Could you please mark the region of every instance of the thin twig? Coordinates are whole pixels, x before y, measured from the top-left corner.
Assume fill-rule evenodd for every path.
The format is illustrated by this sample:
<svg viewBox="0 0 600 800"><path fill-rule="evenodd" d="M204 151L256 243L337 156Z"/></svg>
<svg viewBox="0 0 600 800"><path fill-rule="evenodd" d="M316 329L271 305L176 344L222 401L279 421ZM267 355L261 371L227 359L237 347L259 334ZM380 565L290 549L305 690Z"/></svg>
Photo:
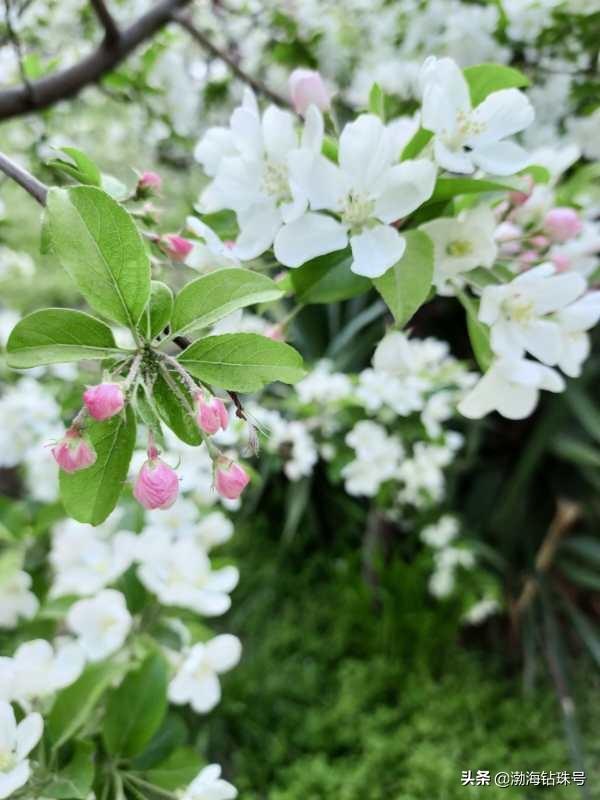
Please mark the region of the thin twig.
<svg viewBox="0 0 600 800"><path fill-rule="evenodd" d="M0 153L0 170L16 182L30 194L40 205L45 206L47 196L48 188L30 173L11 159L2 153Z"/></svg>
<svg viewBox="0 0 600 800"><path fill-rule="evenodd" d="M8 36L17 57L21 79L26 89L31 103L35 104L35 93L26 70L24 62L24 57L22 48L20 38L12 23L12 0L5 0L5 19Z"/></svg>
<svg viewBox="0 0 600 800"><path fill-rule="evenodd" d="M110 47L117 43L120 37L120 30L114 18L103 0L90 0L90 3L98 19L103 27L105 32L104 41L106 46Z"/></svg>
<svg viewBox="0 0 600 800"><path fill-rule="evenodd" d="M208 36L198 29L187 15L176 11L172 16L173 20L183 27L200 46L214 57L219 59L227 65L237 78L249 86L256 92L266 97L280 106L291 107L290 101L285 97L269 87L260 80L250 75L242 69L230 53L222 50L213 43Z"/></svg>

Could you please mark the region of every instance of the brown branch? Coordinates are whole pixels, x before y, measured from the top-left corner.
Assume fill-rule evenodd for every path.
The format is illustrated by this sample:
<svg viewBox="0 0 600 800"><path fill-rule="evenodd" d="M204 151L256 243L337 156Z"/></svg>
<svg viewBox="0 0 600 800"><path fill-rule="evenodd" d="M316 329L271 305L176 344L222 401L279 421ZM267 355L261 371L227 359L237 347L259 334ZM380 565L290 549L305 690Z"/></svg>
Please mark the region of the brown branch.
<svg viewBox="0 0 600 800"><path fill-rule="evenodd" d="M158 0L152 9L122 31L117 42L109 48L103 43L99 48L76 64L31 83L31 91L25 86L15 87L0 92L0 119L6 119L30 112L43 109L79 93L85 86L95 83L119 64L140 45L172 20L174 15L179 9L188 4L191 0Z"/></svg>
<svg viewBox="0 0 600 800"><path fill-rule="evenodd" d="M28 192L40 205L45 206L47 196L48 188L31 174L26 170L4 154L0 153L0 171L12 179Z"/></svg>
<svg viewBox="0 0 600 800"><path fill-rule="evenodd" d="M12 45L18 61L19 70L22 81L32 102L34 99L34 91L28 75L25 68L23 52L20 38L16 30L13 25L12 16L12 0L5 0L5 20L8 37Z"/></svg>
<svg viewBox="0 0 600 800"><path fill-rule="evenodd" d="M119 41L121 33L118 26L110 11L103 0L90 0L90 3L97 17L104 29L105 33L104 42L107 47L112 47Z"/></svg>
<svg viewBox="0 0 600 800"><path fill-rule="evenodd" d="M280 106L291 107L290 101L258 79L246 73L229 53L220 49L211 41L209 37L197 28L188 16L180 12L175 12L172 19L182 26L198 44L212 56L224 62L238 79L248 85L256 92L266 97Z"/></svg>

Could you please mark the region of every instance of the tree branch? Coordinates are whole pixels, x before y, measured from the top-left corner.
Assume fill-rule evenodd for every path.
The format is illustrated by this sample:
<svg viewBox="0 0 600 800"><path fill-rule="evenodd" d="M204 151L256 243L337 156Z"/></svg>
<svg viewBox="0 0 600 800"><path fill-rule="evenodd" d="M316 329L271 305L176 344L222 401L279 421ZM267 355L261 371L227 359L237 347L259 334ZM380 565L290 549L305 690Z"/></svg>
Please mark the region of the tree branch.
<svg viewBox="0 0 600 800"><path fill-rule="evenodd" d="M75 95L86 86L96 82L113 69L141 44L173 19L176 12L191 0L158 0L153 8L128 27L122 30L117 41L110 47L103 44L87 57L70 67L38 80L30 84L31 92L25 86L15 87L0 92L0 119L6 119L29 112L46 108L61 100L69 98Z"/></svg>
<svg viewBox="0 0 600 800"><path fill-rule="evenodd" d="M104 0L90 0L90 3L97 17L104 29L105 33L104 41L106 46L111 47L115 45L120 40L120 31L117 24L105 3Z"/></svg>
<svg viewBox="0 0 600 800"><path fill-rule="evenodd" d="M0 170L27 191L40 205L45 206L47 196L48 188L31 174L26 170L4 154L0 152Z"/></svg>
<svg viewBox="0 0 600 800"><path fill-rule="evenodd" d="M173 14L173 20L183 27L198 44L211 55L225 63L239 80L248 85L256 92L266 97L278 105L285 107L291 107L290 101L285 97L272 89L258 79L246 73L229 53L218 48L208 37L196 27L188 16L176 10Z"/></svg>

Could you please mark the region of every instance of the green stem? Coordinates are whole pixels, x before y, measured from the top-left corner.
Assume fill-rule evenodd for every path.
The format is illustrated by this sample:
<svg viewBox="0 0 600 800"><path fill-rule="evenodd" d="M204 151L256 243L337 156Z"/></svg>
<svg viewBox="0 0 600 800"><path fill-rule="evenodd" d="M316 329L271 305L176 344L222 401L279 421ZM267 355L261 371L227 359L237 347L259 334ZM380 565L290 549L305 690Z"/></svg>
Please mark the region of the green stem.
<svg viewBox="0 0 600 800"><path fill-rule="evenodd" d="M129 773L127 776L127 781L136 784L142 788L150 790L156 794L168 800L178 800L177 795L174 793L157 786L133 774Z"/></svg>

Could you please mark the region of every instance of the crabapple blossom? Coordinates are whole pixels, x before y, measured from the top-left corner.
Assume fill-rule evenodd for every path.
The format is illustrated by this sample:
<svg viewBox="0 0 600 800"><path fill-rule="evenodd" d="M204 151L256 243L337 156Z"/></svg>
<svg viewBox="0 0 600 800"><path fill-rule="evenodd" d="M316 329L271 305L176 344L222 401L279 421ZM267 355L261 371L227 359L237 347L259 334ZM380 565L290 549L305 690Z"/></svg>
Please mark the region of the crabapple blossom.
<svg viewBox="0 0 600 800"><path fill-rule="evenodd" d="M29 714L17 724L12 706L8 702L0 701L0 800L8 797L26 784L31 774L31 767L27 757L37 744L41 738L43 730L43 720L40 714L36 712Z"/></svg>
<svg viewBox="0 0 600 800"><path fill-rule="evenodd" d="M226 458L222 458L219 462L215 471L215 487L218 493L223 497L232 500L239 498L244 489L251 480L245 470L241 466Z"/></svg>
<svg viewBox="0 0 600 800"><path fill-rule="evenodd" d="M556 242L564 242L576 236L582 231L583 225L579 216L574 209L567 207L558 207L550 210L546 215L543 222L544 229L551 238Z"/></svg>
<svg viewBox="0 0 600 800"><path fill-rule="evenodd" d="M446 547L457 537L459 530L457 518L447 514L441 517L434 523L425 527L420 534L420 538L422 542L429 546L437 549Z"/></svg>
<svg viewBox="0 0 600 800"><path fill-rule="evenodd" d="M461 212L458 217L434 219L420 227L432 239L434 246L434 273L433 282L438 288L443 290L448 282L477 267L489 267L493 266L498 250L495 238L497 224L492 210L486 206L481 206Z"/></svg>
<svg viewBox="0 0 600 800"><path fill-rule="evenodd" d="M583 363L590 353L590 337L586 332L600 321L600 291L593 291L586 294L578 300L557 312L555 318L560 328L561 343L557 366L567 375L571 377L579 377Z"/></svg>
<svg viewBox="0 0 600 800"><path fill-rule="evenodd" d="M240 262L236 254L235 241L222 241L212 229L196 217L190 215L186 221L186 228L197 238L192 241L193 247L185 259L186 265L200 272L206 272L223 267L240 267Z"/></svg>
<svg viewBox="0 0 600 800"><path fill-rule="evenodd" d="M487 286L482 293L478 319L490 326L490 344L496 354L515 359L528 352L547 365L555 365L560 357L561 345L561 332L559 319L555 313L567 308L586 291L586 281L577 273L556 274L554 265L547 263L522 273L507 284Z"/></svg>
<svg viewBox="0 0 600 800"><path fill-rule="evenodd" d="M527 128L534 119L534 110L526 96L517 89L504 89L490 93L476 108L472 107L468 84L461 70L452 59L430 56L423 64L421 75L422 97L422 127L433 133L433 151L438 164L451 172L471 174L477 167L495 175L510 175L520 171L530 163L530 157L519 145L505 139Z"/></svg>
<svg viewBox="0 0 600 800"><path fill-rule="evenodd" d="M238 794L236 788L231 784L221 778L221 767L216 764L211 764L204 768L186 789L182 795L181 800L234 800Z"/></svg>
<svg viewBox="0 0 600 800"><path fill-rule="evenodd" d="M140 470L133 489L134 496L145 509L167 509L175 503L179 493L179 480L174 469L159 457L156 448L150 447L148 451L148 458L142 466Z"/></svg>
<svg viewBox="0 0 600 800"><path fill-rule="evenodd" d="M331 102L330 95L319 72L301 68L297 68L290 73L289 82L289 88L293 106L295 111L300 115L304 115L310 105L314 105L321 111L327 111L330 107Z"/></svg>
<svg viewBox="0 0 600 800"><path fill-rule="evenodd" d="M66 431L63 438L52 449L52 454L59 467L65 472L70 473L85 469L91 466L95 463L97 456L91 444L78 427L73 426Z"/></svg>
<svg viewBox="0 0 600 800"><path fill-rule="evenodd" d="M124 643L131 628L132 618L127 608L124 595L119 591L112 589L104 589L93 598L80 600L71 606L66 618L67 626L77 637L78 642L88 659L92 662L100 661L119 650Z"/></svg>
<svg viewBox="0 0 600 800"><path fill-rule="evenodd" d="M276 237L274 249L277 260L289 267L296 267L317 256L342 249L350 243L353 259L351 270L357 274L373 278L382 275L402 257L407 242L392 224L414 211L432 195L436 177L435 165L427 159L407 160L399 164L392 134L379 118L371 114L364 114L345 126L339 141L339 167L320 153L309 160L295 159L293 165L294 181L308 197L311 209L284 226ZM339 219L334 218L322 212L335 212Z"/></svg>
<svg viewBox="0 0 600 800"><path fill-rule="evenodd" d="M138 195L145 197L161 191L162 185L162 177L157 173L153 171L144 171L139 177L137 185L137 189Z"/></svg>
<svg viewBox="0 0 600 800"><path fill-rule="evenodd" d="M241 656L241 643L237 637L224 633L204 643L195 644L186 655L175 676L169 685L168 696L170 701L180 705L188 703L198 713L208 713L220 702L221 693L218 675L229 671L238 664Z"/></svg>
<svg viewBox="0 0 600 800"><path fill-rule="evenodd" d="M0 658L2 665L2 674L0 694L7 699L14 700L26 707L32 700L45 697L75 682L83 670L85 663L85 657L82 649L75 641L68 639L58 640L53 647L50 643L42 639L36 639L20 645L11 658Z"/></svg>
<svg viewBox="0 0 600 800"><path fill-rule="evenodd" d="M170 233L162 236L160 240L166 252L174 262L184 262L194 248L194 243L178 234Z"/></svg>
<svg viewBox="0 0 600 800"><path fill-rule="evenodd" d="M382 426L370 420L360 420L345 437L346 442L355 452L356 458L344 466L341 473L345 481L346 491L352 495L362 495L371 497L376 495L382 483L394 477L404 453L401 442L395 437L389 436Z"/></svg>
<svg viewBox="0 0 600 800"><path fill-rule="evenodd" d="M219 429L226 430L229 423L229 417L225 405L221 399L216 397L206 400L202 392L199 391L195 399L196 403L196 421L201 430L210 435L215 434Z"/></svg>
<svg viewBox="0 0 600 800"><path fill-rule="evenodd" d="M219 545L229 540L233 534L234 529L231 521L222 513L218 511L214 511L204 516L196 526L193 535L202 547L208 552L214 547Z"/></svg>
<svg viewBox="0 0 600 800"><path fill-rule="evenodd" d="M540 391L562 392L565 387L564 381L558 372L550 367L524 358L504 357L495 360L471 391L465 395L458 405L460 413L469 418L480 418L495 410L508 419L522 419L530 415L538 403Z"/></svg>
<svg viewBox="0 0 600 800"><path fill-rule="evenodd" d="M85 406L92 417L99 421L103 421L116 415L124 408L125 402L125 397L122 386L117 383L102 383L97 385L88 387L83 394L83 401Z"/></svg>
<svg viewBox="0 0 600 800"><path fill-rule="evenodd" d="M16 627L20 619L30 619L34 617L39 607L39 602L34 593L30 590L32 582L30 575L23 570L18 570L5 577L0 586L0 628L12 628Z"/></svg>

